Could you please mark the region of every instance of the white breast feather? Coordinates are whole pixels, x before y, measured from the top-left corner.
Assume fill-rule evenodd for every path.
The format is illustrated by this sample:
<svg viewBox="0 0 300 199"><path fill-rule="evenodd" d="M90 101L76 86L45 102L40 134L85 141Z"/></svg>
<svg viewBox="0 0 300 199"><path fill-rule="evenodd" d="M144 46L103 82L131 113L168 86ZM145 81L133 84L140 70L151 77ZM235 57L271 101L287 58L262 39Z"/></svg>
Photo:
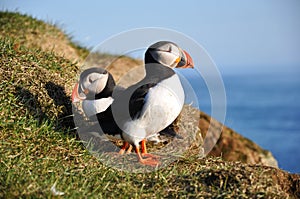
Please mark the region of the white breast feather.
<svg viewBox="0 0 300 199"><path fill-rule="evenodd" d="M96 100L84 100L82 104L83 109L86 116L89 117L96 115L98 113L104 112L113 102L115 100L111 97L107 97L109 98L103 98Z"/></svg>
<svg viewBox="0 0 300 199"><path fill-rule="evenodd" d="M177 75L173 75L173 76L161 82L154 87L150 88L148 93L146 97L146 102L144 106L140 117L132 121L127 122L125 125L124 133L123 135L125 139L132 143L138 144L140 141L146 137L152 136L159 132L165 128L169 125L177 118L181 111L184 103L184 91L182 87L181 83Z"/></svg>

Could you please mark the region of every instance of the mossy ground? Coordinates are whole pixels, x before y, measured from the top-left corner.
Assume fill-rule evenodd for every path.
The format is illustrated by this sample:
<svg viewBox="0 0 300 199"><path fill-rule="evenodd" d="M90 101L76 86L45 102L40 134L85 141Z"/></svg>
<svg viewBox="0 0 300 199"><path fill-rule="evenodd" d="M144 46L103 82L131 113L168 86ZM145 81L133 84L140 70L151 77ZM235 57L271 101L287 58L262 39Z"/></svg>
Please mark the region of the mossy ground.
<svg viewBox="0 0 300 199"><path fill-rule="evenodd" d="M274 198L299 197L299 176L290 175L276 168L249 165L238 162L226 162L218 158L205 158L201 159L193 155L179 159L166 167L151 173L130 173L115 170L106 166L100 162L86 150L73 129L71 113L70 92L78 70L77 64L61 56L62 54L41 47L37 44L31 45L26 36L20 36L18 23L27 24L22 31L36 30L40 34L62 35L57 28L23 15L5 12L0 14L1 31L0 42L0 158L0 198L51 198L55 195L51 188L55 183L58 191L64 192L63 198L160 198L165 197L176 198Z"/></svg>

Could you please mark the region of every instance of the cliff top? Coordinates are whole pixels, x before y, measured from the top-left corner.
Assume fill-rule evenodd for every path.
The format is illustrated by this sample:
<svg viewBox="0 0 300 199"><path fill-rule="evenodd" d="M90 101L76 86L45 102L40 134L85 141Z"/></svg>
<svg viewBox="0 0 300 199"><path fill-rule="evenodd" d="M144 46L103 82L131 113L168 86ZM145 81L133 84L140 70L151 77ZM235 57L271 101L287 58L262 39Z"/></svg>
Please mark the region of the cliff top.
<svg viewBox="0 0 300 199"><path fill-rule="evenodd" d="M300 198L300 176L288 173L279 169L265 166L242 163L238 161L228 162L216 157L199 158L193 155L182 157L167 167L151 173L140 173L136 174L113 170L100 162L86 150L72 129L73 125L71 116L70 92L79 69L76 61L81 61L88 54L88 50L80 47L71 42L69 38L55 26L47 24L41 21L16 13L0 12L0 77L1 81L0 98L0 194L0 198L21 197L49 197L60 194L69 197L126 197L130 198L171 197L190 197L241 198L245 197L258 198ZM131 60L125 57L127 63Z"/></svg>

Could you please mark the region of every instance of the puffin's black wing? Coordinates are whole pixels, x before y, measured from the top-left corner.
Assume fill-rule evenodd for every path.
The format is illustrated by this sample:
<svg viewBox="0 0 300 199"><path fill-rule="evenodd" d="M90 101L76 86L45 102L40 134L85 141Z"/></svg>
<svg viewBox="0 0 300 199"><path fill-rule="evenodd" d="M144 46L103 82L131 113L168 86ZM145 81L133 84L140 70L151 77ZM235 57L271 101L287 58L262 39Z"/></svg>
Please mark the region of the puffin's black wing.
<svg viewBox="0 0 300 199"><path fill-rule="evenodd" d="M148 93L149 89L152 87L156 86L156 83L150 83L143 85L138 88L135 90L130 98L129 103L129 112L132 119L134 119L140 117L141 112L145 103L145 98Z"/></svg>

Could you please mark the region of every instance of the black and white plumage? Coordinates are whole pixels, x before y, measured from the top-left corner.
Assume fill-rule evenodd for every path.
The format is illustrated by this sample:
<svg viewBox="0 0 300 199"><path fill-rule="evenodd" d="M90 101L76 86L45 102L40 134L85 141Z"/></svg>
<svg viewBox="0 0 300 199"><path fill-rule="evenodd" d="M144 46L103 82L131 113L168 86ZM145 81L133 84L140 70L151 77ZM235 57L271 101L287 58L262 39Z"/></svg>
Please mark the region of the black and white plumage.
<svg viewBox="0 0 300 199"><path fill-rule="evenodd" d="M178 116L182 109L185 95L180 81L173 69L176 68L193 68L193 63L191 57L184 51L172 42L162 41L163 42L158 42L150 46L145 53L145 63L146 75L144 79L121 92L117 93L113 96L114 100L112 107L113 117L122 130L122 136L125 141L134 146L140 163L152 166L155 166L159 164L158 160L150 155L145 160L139 150L139 143L142 142L142 150L146 151L145 148L145 140L151 136L155 136L161 131L171 124Z"/></svg>
<svg viewBox="0 0 300 199"><path fill-rule="evenodd" d="M116 86L115 82L112 76L109 72L102 68L97 67L93 67L83 71L80 75L79 82L75 86L72 93L72 102L82 101L82 108L86 116L92 120L97 119L103 132L110 135L120 137L121 131L117 124L115 122L112 115L111 109L111 105L113 102L112 94Z"/></svg>
<svg viewBox="0 0 300 199"><path fill-rule="evenodd" d="M114 120L111 110L111 105L114 100L112 97L113 92L122 94L122 90L125 89L116 85L113 76L109 72L102 68L97 67L93 67L83 71L80 75L79 81L74 87L72 94L72 103L82 101L82 108L86 117L87 117L92 121L97 121L99 124L103 133L107 135L112 136L118 139L122 139L121 130ZM127 143L125 143L120 151L120 154L123 154L128 146L130 148L127 150L128 154L131 150L131 146ZM149 137L148 140L156 142L160 142L162 141L159 137L159 133L157 135ZM171 137L176 137L176 134L172 134ZM171 133L165 133L167 136ZM145 153L144 149L141 153Z"/></svg>
<svg viewBox="0 0 300 199"><path fill-rule="evenodd" d="M79 81L74 87L72 94L72 102L82 101L82 108L86 117L88 117L91 121L95 121L96 118L101 126L104 133L115 136L120 138L121 130L114 121L111 111L111 107L110 107L114 100L112 97L113 92L122 94L123 88L116 85L113 76L109 72L102 68L97 67L93 67L83 71L80 75ZM151 84L147 84L140 89L136 91L134 97L139 97L145 95L145 87L150 88ZM139 110L143 104L139 101L138 103L131 103L131 114L133 115L137 114L133 111ZM159 137L159 133L158 135L147 138L151 141L158 142L162 141ZM180 137L176 135L170 135L172 137ZM168 136L170 134L168 133L163 134ZM139 100L133 100L136 102Z"/></svg>

